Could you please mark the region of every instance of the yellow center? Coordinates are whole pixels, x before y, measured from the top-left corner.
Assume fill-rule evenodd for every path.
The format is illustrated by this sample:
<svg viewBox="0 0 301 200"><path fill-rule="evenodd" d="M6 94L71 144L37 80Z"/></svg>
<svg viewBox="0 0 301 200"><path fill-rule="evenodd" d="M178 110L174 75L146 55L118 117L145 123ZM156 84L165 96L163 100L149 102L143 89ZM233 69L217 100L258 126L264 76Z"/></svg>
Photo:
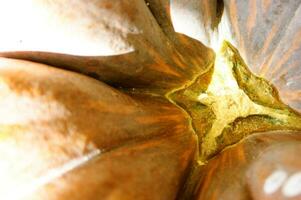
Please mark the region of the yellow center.
<svg viewBox="0 0 301 200"><path fill-rule="evenodd" d="M215 115L215 119L212 125L211 130L207 134L201 147L206 148L207 152L216 148L215 138L221 134L224 129L238 118L242 117L244 118L250 115L264 115L272 117L282 121L282 122L287 123L288 116L287 113L280 110L260 105L252 101L246 93L239 86L233 74L233 63L229 62L228 57L233 57L234 52L227 48L222 50L216 54L214 70L213 72L211 81L206 91L198 96L198 100L202 103L211 108ZM258 87L262 87L259 84Z"/></svg>
<svg viewBox="0 0 301 200"><path fill-rule="evenodd" d="M299 115L281 102L274 87L262 78L255 76L249 71L235 48L229 42L223 42L222 47L216 54L213 70L209 73L203 73L195 80L186 87L173 91L168 97L173 102L180 106L189 113L192 119L192 124L200 140L200 155L199 160L203 162L228 145L234 144L245 136L254 132L289 129L290 130L301 130L301 119Z"/></svg>

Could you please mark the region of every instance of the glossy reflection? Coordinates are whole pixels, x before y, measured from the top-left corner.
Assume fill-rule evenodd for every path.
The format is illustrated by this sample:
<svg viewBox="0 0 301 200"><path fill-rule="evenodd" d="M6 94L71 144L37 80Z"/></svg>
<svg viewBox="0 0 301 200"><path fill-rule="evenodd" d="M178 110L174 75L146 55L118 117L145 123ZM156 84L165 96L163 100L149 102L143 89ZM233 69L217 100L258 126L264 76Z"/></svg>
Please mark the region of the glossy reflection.
<svg viewBox="0 0 301 200"><path fill-rule="evenodd" d="M252 199L256 200L273 199L279 200L290 199L296 200L301 198L300 187L300 175L301 163L300 159L296 159L301 150L301 136L300 132L267 132L249 136L239 143L225 150L200 169L200 175L197 194L196 196L198 200L204 199L213 200L220 199L227 200L236 199L247 200Z"/></svg>

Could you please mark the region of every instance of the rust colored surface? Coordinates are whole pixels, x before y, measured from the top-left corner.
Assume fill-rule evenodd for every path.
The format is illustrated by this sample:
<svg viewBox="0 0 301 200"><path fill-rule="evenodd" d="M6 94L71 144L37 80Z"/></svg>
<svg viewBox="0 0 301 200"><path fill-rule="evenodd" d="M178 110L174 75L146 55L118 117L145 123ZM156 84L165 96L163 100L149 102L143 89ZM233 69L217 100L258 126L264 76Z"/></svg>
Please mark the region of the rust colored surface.
<svg viewBox="0 0 301 200"><path fill-rule="evenodd" d="M234 198L247 200L250 199L258 200L261 199L301 199L300 194L291 197L285 196L284 188L290 177L300 172L301 162L296 157L301 148L301 139L300 132L270 132L249 136L239 143L225 150L219 155L207 163L201 170L200 180L196 194L197 199L220 200L218 199L229 200ZM273 184L278 184L276 178L270 182L268 179L272 174L278 171L282 171L286 175L285 180L279 183L278 187L273 188Z"/></svg>
<svg viewBox="0 0 301 200"><path fill-rule="evenodd" d="M5 0L0 3L0 199L15 200L63 200L67 199L124 200L136 199L149 200L200 199L204 200L261 199L300 199L300 144L301 80L301 2L297 0L84 0Z"/></svg>

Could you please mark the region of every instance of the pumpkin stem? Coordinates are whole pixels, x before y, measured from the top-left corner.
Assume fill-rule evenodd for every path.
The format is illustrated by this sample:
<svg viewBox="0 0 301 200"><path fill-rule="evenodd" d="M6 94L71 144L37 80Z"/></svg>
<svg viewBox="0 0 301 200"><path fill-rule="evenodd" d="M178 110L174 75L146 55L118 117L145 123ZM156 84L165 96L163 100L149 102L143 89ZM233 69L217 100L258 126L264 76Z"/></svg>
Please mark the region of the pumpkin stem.
<svg viewBox="0 0 301 200"><path fill-rule="evenodd" d="M237 49L228 42L223 41L220 50L216 53L215 60L206 72L199 75L193 82L170 93L166 96L169 100L182 108L190 115L193 128L199 139L199 154L198 159L199 163L204 163L228 146L236 143L245 137L256 132L279 130L301 130L301 116L296 112L282 102L275 87L264 79L255 75L250 71L241 57Z"/></svg>

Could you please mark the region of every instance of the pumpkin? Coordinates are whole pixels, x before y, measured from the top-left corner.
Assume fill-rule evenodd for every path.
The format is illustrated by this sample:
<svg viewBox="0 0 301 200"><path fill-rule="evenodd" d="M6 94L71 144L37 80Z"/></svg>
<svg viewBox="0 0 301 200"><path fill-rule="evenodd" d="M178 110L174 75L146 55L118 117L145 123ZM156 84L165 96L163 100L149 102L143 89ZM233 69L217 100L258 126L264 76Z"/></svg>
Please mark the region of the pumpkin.
<svg viewBox="0 0 301 200"><path fill-rule="evenodd" d="M300 164L296 155L300 150L301 112L301 65L299 57L301 53L300 24L301 11L299 1L264 0L260 1L216 0L133 0L129 1L91 0L50 0L0 1L0 156L0 195L1 199L47 200L122 199L271 199L300 198Z"/></svg>

